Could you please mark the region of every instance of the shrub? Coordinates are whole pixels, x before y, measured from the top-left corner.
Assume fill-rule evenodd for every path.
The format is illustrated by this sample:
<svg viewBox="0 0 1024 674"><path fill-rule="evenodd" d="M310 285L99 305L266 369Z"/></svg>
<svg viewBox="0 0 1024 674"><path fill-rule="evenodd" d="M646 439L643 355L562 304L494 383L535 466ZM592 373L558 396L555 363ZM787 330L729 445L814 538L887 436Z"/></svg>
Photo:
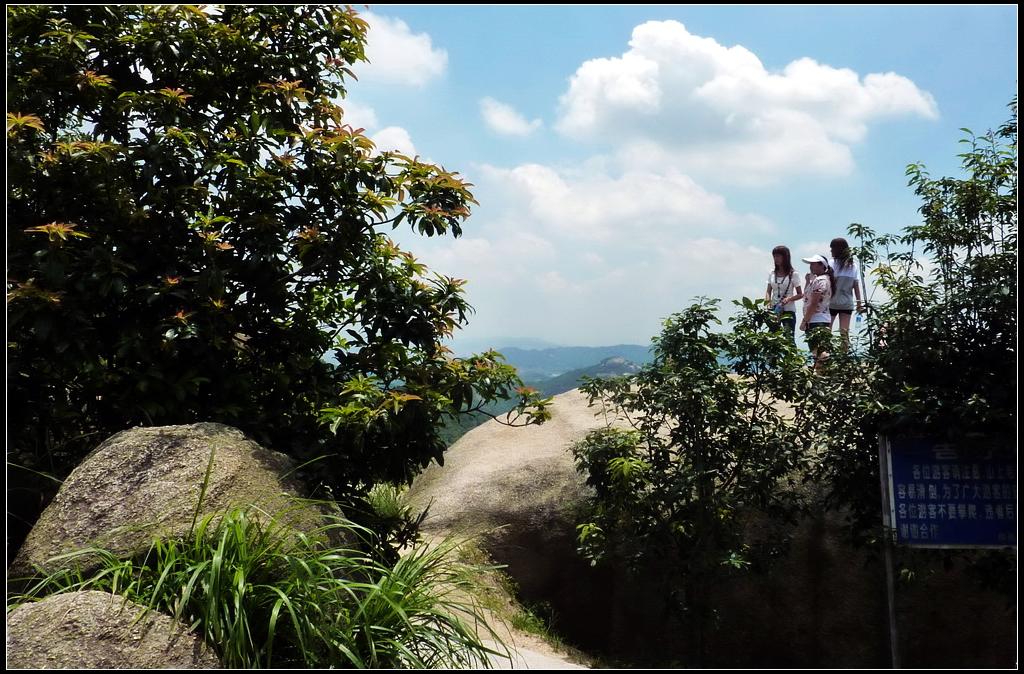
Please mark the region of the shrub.
<svg viewBox="0 0 1024 674"><path fill-rule="evenodd" d="M683 621L696 643L692 657L699 665L704 645L703 631L712 624L708 590L724 572L750 567L751 555L742 535L747 515L759 511L781 519L793 516L799 505L795 490L788 487L806 461L805 445L795 426L784 420L777 401L794 402L806 395L808 376L800 354L771 311L747 299L735 303L741 307L730 333L714 332L716 301L701 300L665 321L663 331L654 341L654 359L635 375L589 381L582 389L594 400L600 399L633 427L629 430L610 428L596 430L572 448L578 469L595 492L588 518L578 526L580 551L594 562L610 559L657 580L671 614Z"/></svg>

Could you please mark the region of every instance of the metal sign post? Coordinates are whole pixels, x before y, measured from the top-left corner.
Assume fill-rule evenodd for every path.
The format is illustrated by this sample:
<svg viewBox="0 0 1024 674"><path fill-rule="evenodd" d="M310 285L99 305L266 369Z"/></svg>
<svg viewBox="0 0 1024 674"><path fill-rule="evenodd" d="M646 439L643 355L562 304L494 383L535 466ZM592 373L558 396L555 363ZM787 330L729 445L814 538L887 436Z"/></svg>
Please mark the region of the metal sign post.
<svg viewBox="0 0 1024 674"><path fill-rule="evenodd" d="M894 575L893 542L895 531L891 517L892 511L892 505L890 501L890 473L888 443L886 437L880 436L879 451L882 503L882 511L887 594L887 599L891 665L894 670L900 668L895 601L895 582Z"/></svg>

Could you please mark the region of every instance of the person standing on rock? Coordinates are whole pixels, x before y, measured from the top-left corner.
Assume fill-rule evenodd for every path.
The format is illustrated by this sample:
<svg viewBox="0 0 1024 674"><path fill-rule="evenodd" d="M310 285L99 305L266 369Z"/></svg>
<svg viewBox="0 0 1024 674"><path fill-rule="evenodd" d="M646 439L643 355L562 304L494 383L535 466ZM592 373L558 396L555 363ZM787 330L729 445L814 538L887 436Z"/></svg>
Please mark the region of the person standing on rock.
<svg viewBox="0 0 1024 674"><path fill-rule="evenodd" d="M798 273L792 267L790 250L785 245L778 245L772 251L774 266L773 271L769 273L765 301L780 315L781 323L795 342L796 312L796 301L803 297L801 280Z"/></svg>
<svg viewBox="0 0 1024 674"><path fill-rule="evenodd" d="M799 328L805 332L808 345L815 357L815 372L819 371L821 364L828 356L827 350L831 334L831 317L829 309L834 290L835 280L827 258L821 255L815 255L808 258L802 258L802 261L810 265L811 275L804 298L804 315Z"/></svg>
<svg viewBox="0 0 1024 674"><path fill-rule="evenodd" d="M834 292L829 306L830 316L830 331L838 315L842 342L844 351L849 348L849 333L852 314L855 309L858 314L863 313L863 307L859 282L859 270L848 243L844 238L838 237L829 242L832 256L831 265L833 270L835 283Z"/></svg>

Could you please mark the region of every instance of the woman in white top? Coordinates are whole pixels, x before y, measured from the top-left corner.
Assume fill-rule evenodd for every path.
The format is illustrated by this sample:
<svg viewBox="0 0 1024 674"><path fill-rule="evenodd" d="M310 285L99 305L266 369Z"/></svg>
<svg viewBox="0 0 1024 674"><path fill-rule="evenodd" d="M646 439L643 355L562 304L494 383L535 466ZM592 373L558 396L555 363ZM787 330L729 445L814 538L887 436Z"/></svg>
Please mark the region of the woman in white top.
<svg viewBox="0 0 1024 674"><path fill-rule="evenodd" d="M852 255L848 242L843 238L835 238L830 243L832 257L831 264L833 271L835 283L835 291L829 306L830 312L830 329L834 325L835 317L839 317L840 332L844 349L849 348L849 332L852 314L855 309L858 314L863 312L859 282L859 270L856 262ZM853 301L856 296L856 305Z"/></svg>
<svg viewBox="0 0 1024 674"><path fill-rule="evenodd" d="M769 273L765 300L776 312L780 313L781 322L791 336L795 341L796 311L796 301L803 297L799 274L792 268L790 251L787 246L779 245L772 250L774 265L773 271Z"/></svg>
<svg viewBox="0 0 1024 674"><path fill-rule="evenodd" d="M802 258L802 262L809 263L812 277L808 284L804 299L804 315L799 329L805 331L808 344L815 357L815 371L819 370L822 362L828 357L827 350L831 334L831 317L829 309L835 283L832 271L826 258L821 255L815 255L808 258Z"/></svg>

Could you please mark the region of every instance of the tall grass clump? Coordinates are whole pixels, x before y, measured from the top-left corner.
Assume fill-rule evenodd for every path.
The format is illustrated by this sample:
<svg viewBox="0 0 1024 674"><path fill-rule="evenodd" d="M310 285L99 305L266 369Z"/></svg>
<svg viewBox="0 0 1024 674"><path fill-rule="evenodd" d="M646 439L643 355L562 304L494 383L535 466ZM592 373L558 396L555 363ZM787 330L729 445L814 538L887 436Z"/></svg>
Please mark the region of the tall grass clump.
<svg viewBox="0 0 1024 674"><path fill-rule="evenodd" d="M35 582L25 593L9 599L9 607L56 593L83 590L104 590L172 616L196 631L220 656L225 668L274 667L440 668L489 667L488 655L500 655L482 644L480 633L499 643L475 599L474 570L452 556L456 543L450 539L433 548L416 547L392 565L383 563L378 555L330 543L329 533L341 533L346 541L368 536L368 531L338 517L318 532L307 534L291 529L257 508L249 507L203 516L185 539L156 539L146 553L130 560L119 559L112 553L94 548L57 557L64 569ZM76 561L87 557L95 570L84 574Z"/></svg>
<svg viewBox="0 0 1024 674"><path fill-rule="evenodd" d="M390 566L398 562L403 550L411 547L420 540L419 531L422 524L427 515L427 509L414 515L413 509L404 501L405 489L392 483L383 482L373 485L361 499L353 505L349 514L356 517L358 522L373 532L372 545L364 545L364 549L378 555L381 562Z"/></svg>

